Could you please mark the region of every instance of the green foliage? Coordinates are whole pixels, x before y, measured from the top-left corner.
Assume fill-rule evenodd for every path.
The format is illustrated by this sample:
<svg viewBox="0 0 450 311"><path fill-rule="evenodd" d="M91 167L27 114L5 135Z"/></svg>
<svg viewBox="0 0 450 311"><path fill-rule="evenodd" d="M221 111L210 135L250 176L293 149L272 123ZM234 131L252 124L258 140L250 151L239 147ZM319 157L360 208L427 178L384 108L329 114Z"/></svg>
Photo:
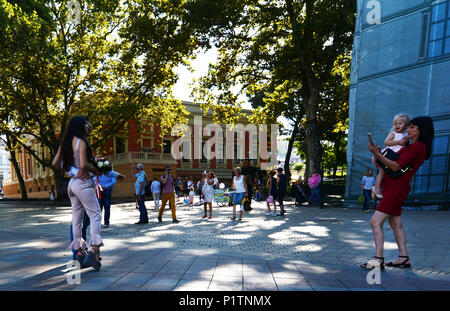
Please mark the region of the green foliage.
<svg viewBox="0 0 450 311"><path fill-rule="evenodd" d="M213 111L215 122L236 123L243 120L239 94L244 94L251 100L254 110L249 120L255 124L274 123L282 115L293 123L298 130L292 133L293 139L300 140L301 152L305 154L307 171L317 167L321 160L320 141L326 141L336 150L342 153L347 123L347 103L349 58L353 36L355 5L353 0L290 0L274 1L252 0L159 0L155 1L135 0L81 0L81 22L77 24L68 22L67 0L0 0L0 134L9 134L44 166L50 166L50 161L24 142L24 134L33 136L39 145L49 148L51 158L56 152L68 121L75 114L87 115L93 125L93 148L101 148L130 120L134 120L140 125L148 121L161 123L163 136L174 124L187 122L187 112L179 102L173 98L171 88L177 79L174 68L181 64L188 65L198 48L207 49L214 45L219 51L219 62L210 65L208 73L199 80L193 93L203 109Z"/></svg>
<svg viewBox="0 0 450 311"><path fill-rule="evenodd" d="M22 134L27 134L36 138L39 144L49 148L51 158L56 152L62 136L57 139L57 133L64 133L66 124L72 115L81 114L88 116L94 127L93 136L94 148L101 147L131 119L140 123L148 121L162 123L161 137L176 123L186 122L188 113L180 103L172 97L171 88L177 78L173 70L178 65L187 61L198 44L189 29L183 26L175 16L183 13L183 1L101 1L97 0L81 1L81 22L77 24L67 22L67 1L12 1L0 0L0 92L14 107L3 106L3 111L10 111L10 119L2 118L4 124L1 130L15 136L27 151L31 153L45 166L50 166L50 159L44 159L34 150L25 144Z"/></svg>
<svg viewBox="0 0 450 311"><path fill-rule="evenodd" d="M173 98L171 88L177 79L174 68L189 61L200 43L191 30L177 18L185 14L183 1L119 1L89 0L81 1L81 22L68 22L68 0L12 1L0 0L0 73L1 121L0 134L9 134L43 165L50 168L51 159L56 153L62 138L69 120L73 115L80 114L88 116L93 126L93 147L101 149L119 130L123 129L128 120L134 120L140 125L147 121L161 123L161 138L174 124L186 122L188 114L180 102ZM46 147L51 151L47 158L27 143L25 134L35 138L38 146Z"/></svg>
<svg viewBox="0 0 450 311"><path fill-rule="evenodd" d="M295 163L292 167L292 169L299 172L300 171L304 169L304 164L300 163Z"/></svg>
<svg viewBox="0 0 450 311"><path fill-rule="evenodd" d="M210 37L208 44L215 44L219 53L218 63L210 65L208 73L199 80L193 94L205 109L212 109L221 121L234 122L239 119L239 110L242 104L238 99L240 94L245 93L253 105L254 111L249 120L256 124L275 122L280 115L302 128L297 132L293 131L292 136L303 136L302 151L306 156L308 172L320 165L321 153L320 142L325 136L324 132L334 131L335 127L326 126L331 123L338 124L338 133L345 126L344 107L334 111L343 111L336 116L331 117L331 108L337 108L330 98L333 88L341 90L340 81L333 78L341 68L341 59L350 59L356 10L354 0L307 0L301 1L287 0L283 1L239 0L229 1L193 0L187 2L188 18L186 22L195 26L199 37Z"/></svg>

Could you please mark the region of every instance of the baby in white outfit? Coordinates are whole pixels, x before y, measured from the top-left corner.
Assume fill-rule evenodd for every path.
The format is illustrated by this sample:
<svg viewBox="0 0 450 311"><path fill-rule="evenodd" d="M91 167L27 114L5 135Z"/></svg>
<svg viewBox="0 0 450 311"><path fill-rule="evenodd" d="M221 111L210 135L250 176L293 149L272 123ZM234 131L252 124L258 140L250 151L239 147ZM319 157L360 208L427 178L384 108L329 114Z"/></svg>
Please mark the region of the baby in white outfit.
<svg viewBox="0 0 450 311"><path fill-rule="evenodd" d="M383 149L383 151L388 148L389 148L395 152L397 152L409 143L407 132L406 132L410 122L410 118L408 114L399 114L394 117L393 124L391 131L388 135L385 140L385 145L388 147ZM373 188L374 195L379 198L383 197L381 189L381 183L386 173L382 169L376 178L376 184ZM375 167L380 168L376 163L374 158L371 159Z"/></svg>

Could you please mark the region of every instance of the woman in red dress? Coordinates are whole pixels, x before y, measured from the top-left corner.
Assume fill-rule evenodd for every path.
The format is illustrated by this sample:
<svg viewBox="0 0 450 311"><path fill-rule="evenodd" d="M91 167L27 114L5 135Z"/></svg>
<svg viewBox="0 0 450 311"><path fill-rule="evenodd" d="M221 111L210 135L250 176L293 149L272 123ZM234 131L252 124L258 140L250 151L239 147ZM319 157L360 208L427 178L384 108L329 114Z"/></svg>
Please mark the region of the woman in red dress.
<svg viewBox="0 0 450 311"><path fill-rule="evenodd" d="M393 262L386 263L386 266L395 267L403 267L408 268L411 266L407 251L406 242L406 237L401 220L402 204L407 197L410 190L410 183L413 176L422 163L431 156L432 148L432 142L434 138L434 129L432 119L426 116L421 117L417 117L412 120L408 129L408 137L411 141L411 145L405 147L398 151L399 157L398 161L392 161L384 157L379 146L369 143L369 149L371 153L391 170L396 171L409 166L411 169L396 179L391 178L389 174L385 175L382 182L383 198L380 202L370 222L372 229L376 248L374 259L360 266L368 270L377 267L384 269L384 259L383 255L384 241L384 237L383 224L387 219L393 231L399 250L399 257Z"/></svg>

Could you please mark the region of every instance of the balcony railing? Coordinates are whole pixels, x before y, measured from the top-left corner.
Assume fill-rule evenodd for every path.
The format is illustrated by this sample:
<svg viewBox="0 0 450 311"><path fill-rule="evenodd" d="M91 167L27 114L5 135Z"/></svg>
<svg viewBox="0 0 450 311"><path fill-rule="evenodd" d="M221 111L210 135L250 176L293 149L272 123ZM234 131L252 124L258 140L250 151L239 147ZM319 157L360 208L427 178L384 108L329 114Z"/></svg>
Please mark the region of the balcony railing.
<svg viewBox="0 0 450 311"><path fill-rule="evenodd" d="M114 164L118 164L131 163L133 162L138 163L169 164L177 164L176 160L173 158L171 153L137 152L127 152L104 157ZM207 160L199 160L199 167L203 169L208 167L212 164ZM216 160L216 168L225 168L227 164L225 158L222 163L218 160ZM181 167L192 167L193 163L192 161L186 162L181 161ZM239 165L243 163L244 159L233 159L233 165ZM250 160L250 164L256 166L259 162L258 160L254 160Z"/></svg>
<svg viewBox="0 0 450 311"><path fill-rule="evenodd" d="M176 164L175 158L173 158L171 154L158 153L144 152L127 152L123 153L113 155L104 157L114 164L119 164L136 162L149 163L162 163L160 162Z"/></svg>

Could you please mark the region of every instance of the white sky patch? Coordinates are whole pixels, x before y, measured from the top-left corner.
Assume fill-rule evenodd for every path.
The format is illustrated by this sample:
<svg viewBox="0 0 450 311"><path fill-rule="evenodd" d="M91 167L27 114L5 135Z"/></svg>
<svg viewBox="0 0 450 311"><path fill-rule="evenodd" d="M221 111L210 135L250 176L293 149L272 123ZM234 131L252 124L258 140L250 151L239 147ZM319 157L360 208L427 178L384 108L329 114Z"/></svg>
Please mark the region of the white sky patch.
<svg viewBox="0 0 450 311"><path fill-rule="evenodd" d="M198 52L197 58L191 62L192 72L184 65L177 66L175 70L179 77L177 82L173 88L173 93L175 97L180 100L189 101L193 101L194 99L191 95L192 90L193 86L193 80L201 77L206 75L208 71L209 63L216 63L218 58L218 52L216 48L212 47L211 49L205 52ZM246 98L245 94L240 94L238 99L243 102L243 109L251 109L251 105ZM237 84L231 91L236 92L240 90L242 86Z"/></svg>
<svg viewBox="0 0 450 311"><path fill-rule="evenodd" d="M179 100L188 101L195 101L191 94L194 84L194 80L206 75L208 71L209 64L216 63L219 55L216 48L212 47L210 50L204 51L199 51L196 59L191 62L190 66L194 72L192 72L184 65L180 65L175 68L175 72L178 76L178 82L174 85L173 90L174 97ZM245 94L240 94L238 97L238 101L243 103L242 108L250 110L252 109L251 104ZM291 121L281 116L276 120L282 124L287 129L292 130ZM236 85L230 90L235 94L240 91L243 85Z"/></svg>

